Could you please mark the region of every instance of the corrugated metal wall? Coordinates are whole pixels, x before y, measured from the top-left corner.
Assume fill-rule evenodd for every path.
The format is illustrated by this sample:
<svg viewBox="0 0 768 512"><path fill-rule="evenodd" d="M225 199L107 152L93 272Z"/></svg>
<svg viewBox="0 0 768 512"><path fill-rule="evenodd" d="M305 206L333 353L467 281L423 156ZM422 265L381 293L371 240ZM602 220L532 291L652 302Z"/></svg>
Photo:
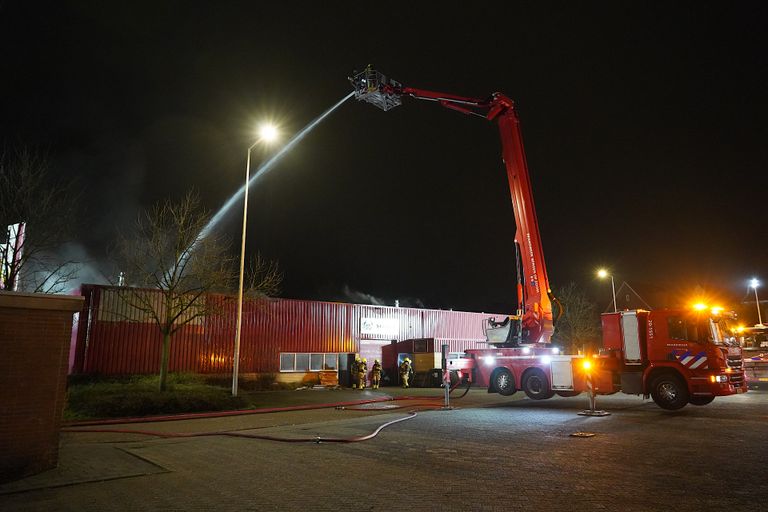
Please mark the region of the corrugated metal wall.
<svg viewBox="0 0 768 512"><path fill-rule="evenodd" d="M461 352L467 349L486 348L485 337L482 331L482 320L491 317L501 320L505 315L484 314L436 310L423 310L421 313L423 318L424 332L423 338L435 338L436 352L441 344L449 344L449 352Z"/></svg>
<svg viewBox="0 0 768 512"><path fill-rule="evenodd" d="M316 353L351 353L360 351L360 340L399 340L430 337L448 344L453 352L483 346L482 319L502 315L280 299L275 300L245 301L244 306L240 372L279 372L279 352ZM83 285L82 292L86 299L84 309L80 314L75 346L72 373L124 374L155 373L159 367L162 336L158 328L150 319L136 315L128 304L118 296L126 290L107 286ZM232 368L236 315L236 301L213 295L207 299L223 301L222 314L196 320L177 331L171 343L170 370L206 373L228 373Z"/></svg>

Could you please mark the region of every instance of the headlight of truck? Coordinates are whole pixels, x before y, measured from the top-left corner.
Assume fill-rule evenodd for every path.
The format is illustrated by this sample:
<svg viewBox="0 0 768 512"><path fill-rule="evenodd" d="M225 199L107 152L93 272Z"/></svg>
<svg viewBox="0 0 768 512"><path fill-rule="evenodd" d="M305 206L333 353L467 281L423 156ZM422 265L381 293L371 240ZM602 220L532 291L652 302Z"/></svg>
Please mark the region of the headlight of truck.
<svg viewBox="0 0 768 512"><path fill-rule="evenodd" d="M728 381L728 377L725 375L714 375L710 377L711 382L716 383L723 383Z"/></svg>

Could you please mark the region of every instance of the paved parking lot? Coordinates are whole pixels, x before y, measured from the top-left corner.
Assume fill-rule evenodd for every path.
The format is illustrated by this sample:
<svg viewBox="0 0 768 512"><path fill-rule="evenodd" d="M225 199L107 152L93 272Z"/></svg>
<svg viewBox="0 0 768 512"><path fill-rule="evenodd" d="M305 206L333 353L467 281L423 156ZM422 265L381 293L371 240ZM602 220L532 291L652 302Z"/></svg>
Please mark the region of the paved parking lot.
<svg viewBox="0 0 768 512"><path fill-rule="evenodd" d="M600 419L577 416L587 400L583 397L533 402L518 395L507 399L475 390L452 411L423 411L413 418L388 427L372 440L347 444L325 443L288 444L270 441L224 437L162 439L117 433L99 434L63 433L60 469L0 487L0 510L17 510L539 510L768 510L768 442L768 393L760 391L719 399L705 407L688 406L679 412L662 411L649 401L622 395L601 398L598 405L613 414ZM321 410L127 426L141 429L185 432L224 430L294 437L336 436L351 437L369 433L385 421L406 416L403 409L365 412L326 409ZM576 432L594 433L594 437L571 437Z"/></svg>

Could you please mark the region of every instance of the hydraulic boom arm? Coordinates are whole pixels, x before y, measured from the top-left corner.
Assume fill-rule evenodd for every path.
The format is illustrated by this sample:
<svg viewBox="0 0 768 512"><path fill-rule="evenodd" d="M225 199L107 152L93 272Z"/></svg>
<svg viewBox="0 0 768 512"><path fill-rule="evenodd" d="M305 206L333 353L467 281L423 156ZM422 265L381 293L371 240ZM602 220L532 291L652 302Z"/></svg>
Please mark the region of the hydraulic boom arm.
<svg viewBox="0 0 768 512"><path fill-rule="evenodd" d="M497 123L502 143L502 156L506 169L517 229L514 238L517 247L522 272L518 271L518 311L514 319L519 321L522 328L522 341L526 343L549 342L553 331L552 298L547 275L529 175L523 145L518 116L513 101L500 93L495 93L484 100L407 87L387 77L369 67L349 78L355 90L356 99L369 102L386 111L401 104L401 97L405 95L422 100L434 101L445 107L465 114L476 115Z"/></svg>

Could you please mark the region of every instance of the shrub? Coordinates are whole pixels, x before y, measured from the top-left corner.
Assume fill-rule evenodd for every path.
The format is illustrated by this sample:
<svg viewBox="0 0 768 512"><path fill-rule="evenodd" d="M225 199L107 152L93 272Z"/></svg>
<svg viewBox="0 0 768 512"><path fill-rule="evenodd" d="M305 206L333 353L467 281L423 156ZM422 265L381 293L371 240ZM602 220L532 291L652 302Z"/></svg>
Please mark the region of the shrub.
<svg viewBox="0 0 768 512"><path fill-rule="evenodd" d="M97 418L122 417L227 410L243 408L248 406L248 401L241 396L232 397L226 389L205 384L202 377L188 374L177 374L168 379L168 391L162 392L158 391L158 376L138 376L74 385L68 390L68 403L67 418Z"/></svg>

